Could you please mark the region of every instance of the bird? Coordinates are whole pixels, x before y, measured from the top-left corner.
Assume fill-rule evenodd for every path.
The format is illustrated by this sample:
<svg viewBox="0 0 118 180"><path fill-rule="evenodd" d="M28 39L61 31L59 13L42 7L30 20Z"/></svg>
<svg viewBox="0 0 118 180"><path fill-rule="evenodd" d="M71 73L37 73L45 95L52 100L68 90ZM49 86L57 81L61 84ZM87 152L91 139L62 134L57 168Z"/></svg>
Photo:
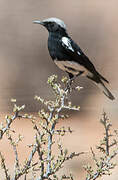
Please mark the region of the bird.
<svg viewBox="0 0 118 180"><path fill-rule="evenodd" d="M86 76L87 78L92 80L102 91L110 100L114 100L115 98L112 94L108 89L105 84L105 83L109 83L107 79L102 76L96 69L96 68L86 55L84 53L78 45L69 35L65 24L61 19L54 17L50 17L52 18L48 18L41 21L39 20L34 20L33 23L42 25L43 26L47 29L49 33L48 40L48 47L49 53L52 59L57 66L62 70L66 72L69 75L70 83L75 77L80 76Z"/></svg>

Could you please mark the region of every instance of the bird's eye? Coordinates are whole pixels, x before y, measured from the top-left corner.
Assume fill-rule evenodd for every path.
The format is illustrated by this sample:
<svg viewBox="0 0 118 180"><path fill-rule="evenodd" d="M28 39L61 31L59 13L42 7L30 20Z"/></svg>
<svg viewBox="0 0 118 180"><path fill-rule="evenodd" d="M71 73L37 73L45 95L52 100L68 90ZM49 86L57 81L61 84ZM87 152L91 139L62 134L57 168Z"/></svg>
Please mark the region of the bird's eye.
<svg viewBox="0 0 118 180"><path fill-rule="evenodd" d="M56 31L58 28L57 24L52 22L50 22L49 24L48 22L48 27L47 27L49 31Z"/></svg>

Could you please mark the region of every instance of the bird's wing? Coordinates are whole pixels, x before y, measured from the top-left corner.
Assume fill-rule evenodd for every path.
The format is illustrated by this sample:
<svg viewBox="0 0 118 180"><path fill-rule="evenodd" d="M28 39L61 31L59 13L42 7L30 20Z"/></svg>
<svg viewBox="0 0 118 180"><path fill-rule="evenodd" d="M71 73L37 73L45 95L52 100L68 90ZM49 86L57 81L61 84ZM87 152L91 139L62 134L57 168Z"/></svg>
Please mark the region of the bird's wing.
<svg viewBox="0 0 118 180"><path fill-rule="evenodd" d="M62 37L61 41L63 48L64 52L69 58L69 60L71 56L71 60L76 62L83 66L95 76L103 80L108 83L109 83L102 75L97 72L94 66L87 56L84 54L80 48L71 38L67 37Z"/></svg>
<svg viewBox="0 0 118 180"><path fill-rule="evenodd" d="M94 66L88 58L82 51L79 47L73 40L68 37L62 37L61 41L63 48L65 54L69 56L67 57L71 57L72 60L76 62L85 67L85 68L91 72L95 73L96 71L96 70Z"/></svg>

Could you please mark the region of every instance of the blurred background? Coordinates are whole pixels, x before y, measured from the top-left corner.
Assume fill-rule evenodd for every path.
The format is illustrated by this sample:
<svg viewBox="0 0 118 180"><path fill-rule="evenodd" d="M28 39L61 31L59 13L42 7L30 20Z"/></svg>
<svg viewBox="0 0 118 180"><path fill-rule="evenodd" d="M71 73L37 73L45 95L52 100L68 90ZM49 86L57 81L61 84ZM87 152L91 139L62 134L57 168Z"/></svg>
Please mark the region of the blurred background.
<svg viewBox="0 0 118 180"><path fill-rule="evenodd" d="M48 52L47 45L48 32L42 26L31 23L33 20L38 19L42 20L49 17L57 17L65 21L69 33L72 37L79 44L82 49L91 60L97 68L99 72L109 80L113 94L117 95L118 86L117 79L118 73L117 69L118 65L117 55L118 35L118 22L117 24L118 17L117 6L118 4L116 0L108 1L104 0L100 1L94 0L88 0L84 1L80 0L68 1L61 1L53 0L49 1L43 0L45 1L22 0L18 1L12 0L1 0L0 3L0 111L10 110L10 98L16 98L19 103L28 105L26 111L37 111L33 98L35 94L45 97L49 97L50 93L46 82L49 75L56 74L60 76L66 75L62 71L58 69L51 59ZM108 100L94 84L94 83L83 77L77 79L78 85L85 87L80 93L80 95L74 94L70 97L74 102L83 104L82 109L94 108L100 104L107 103L111 106L115 103ZM96 100L99 101L96 105Z"/></svg>
<svg viewBox="0 0 118 180"><path fill-rule="evenodd" d="M118 118L118 103L117 99L118 95L118 54L118 1L116 0L109 1L105 0L76 0L72 1L64 0L65 1L53 0L49 1L45 0L40 0L36 1L32 0L22 0L18 1L14 0L0 0L0 112L11 112L12 108L10 101L11 98L16 98L19 105L20 104L26 104L26 112L37 112L39 108L34 100L34 95L39 95L44 98L52 98L51 90L48 88L47 81L48 76L54 74L58 74L60 79L65 73L58 69L51 59L48 52L47 45L48 32L44 28L39 25L33 24L32 21L37 19L42 20L49 17L56 17L62 19L67 26L69 33L75 41L79 44L81 48L94 64L100 73L110 81L110 88L116 99L115 101L111 101L89 80L83 77L76 79L75 85L79 85L85 87L79 93L75 92L70 96L70 100L75 104L81 105L81 109L79 113L73 115L73 118L68 121L76 131L72 138L73 145L68 142L69 146L76 151L76 148L82 150L88 149L92 144L96 144L96 137L98 137L99 129L102 125L99 125L99 120L104 109L112 119L113 125L118 127L117 116ZM78 167L77 161L73 163L73 167L77 172L81 162ZM24 125L28 136L31 129ZM83 140L88 141L88 146L84 147ZM76 140L79 137L81 143L77 144ZM17 124L22 127L24 122ZM86 140L86 133L88 139Z"/></svg>

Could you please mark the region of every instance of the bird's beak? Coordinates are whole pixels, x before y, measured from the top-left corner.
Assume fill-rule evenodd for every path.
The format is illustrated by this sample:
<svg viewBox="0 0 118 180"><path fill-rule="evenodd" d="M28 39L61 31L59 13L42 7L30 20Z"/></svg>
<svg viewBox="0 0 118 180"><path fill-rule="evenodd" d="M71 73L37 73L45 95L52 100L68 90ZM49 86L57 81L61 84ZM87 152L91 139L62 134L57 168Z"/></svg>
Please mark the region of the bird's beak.
<svg viewBox="0 0 118 180"><path fill-rule="evenodd" d="M33 22L33 23L38 24L44 25L44 23L42 21L36 20L34 21Z"/></svg>

